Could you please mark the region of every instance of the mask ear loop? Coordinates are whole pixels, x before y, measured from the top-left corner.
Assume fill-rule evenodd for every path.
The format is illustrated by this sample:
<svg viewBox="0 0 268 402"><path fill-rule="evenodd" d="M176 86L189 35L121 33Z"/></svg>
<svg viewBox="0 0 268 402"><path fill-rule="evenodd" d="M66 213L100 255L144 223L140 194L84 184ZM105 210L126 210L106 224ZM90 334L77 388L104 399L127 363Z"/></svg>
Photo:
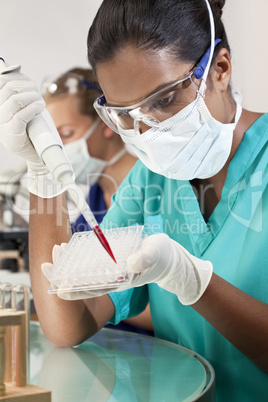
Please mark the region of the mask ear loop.
<svg viewBox="0 0 268 402"><path fill-rule="evenodd" d="M203 76L200 88L199 90L203 97L205 96L206 86L206 82L209 71L211 64L214 51L214 47L216 46L215 41L215 25L212 11L208 0L205 0L207 7L209 15L211 31L211 44L210 48L205 54L202 58L199 64L199 69L196 71L200 79ZM200 77L201 72L201 68L204 72ZM205 66L205 62L207 61L206 68ZM220 42L220 39L216 40ZM194 74L195 76L195 71Z"/></svg>
<svg viewBox="0 0 268 402"><path fill-rule="evenodd" d="M85 140L87 140L93 133L100 123L101 120L100 117L97 117L97 119L95 121L89 128L85 133L82 138Z"/></svg>

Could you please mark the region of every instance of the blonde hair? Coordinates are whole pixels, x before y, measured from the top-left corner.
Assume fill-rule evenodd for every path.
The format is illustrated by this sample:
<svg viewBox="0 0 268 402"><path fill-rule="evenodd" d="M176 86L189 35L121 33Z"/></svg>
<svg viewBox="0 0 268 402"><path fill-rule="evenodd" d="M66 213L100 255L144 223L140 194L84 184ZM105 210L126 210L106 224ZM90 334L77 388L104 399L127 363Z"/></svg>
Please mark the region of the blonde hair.
<svg viewBox="0 0 268 402"><path fill-rule="evenodd" d="M94 100L102 94L98 81L96 79L92 70L78 67L76 67L67 71L52 82L47 82L43 91L43 97L46 103L47 104L60 97L70 94L69 88L67 83L69 78L72 77L77 79L76 91L73 94L77 96L79 100L79 112L84 115L87 115L94 118L97 118L97 114L93 106Z"/></svg>

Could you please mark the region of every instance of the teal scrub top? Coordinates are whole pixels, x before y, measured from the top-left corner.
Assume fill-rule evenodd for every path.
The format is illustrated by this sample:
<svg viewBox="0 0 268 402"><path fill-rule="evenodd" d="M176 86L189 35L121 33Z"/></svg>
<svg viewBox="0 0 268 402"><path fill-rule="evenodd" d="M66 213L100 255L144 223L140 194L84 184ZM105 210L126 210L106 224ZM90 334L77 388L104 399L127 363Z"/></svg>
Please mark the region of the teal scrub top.
<svg viewBox="0 0 268 402"><path fill-rule="evenodd" d="M206 223L204 219L197 197L189 181L180 181L166 178L149 171L139 160L113 198L113 203L103 222L103 227L107 228L143 224L148 235L163 232L179 243L195 256L212 262L214 272L241 290L264 303L268 303L268 171L267 167L268 157L268 114L263 114L247 131L236 153L231 161L220 201ZM169 293L154 283L142 287L109 294L115 306L115 314L111 321L114 325L141 312L149 301L156 336L188 348L202 355L213 365L216 375L216 385L217 401L268 401L268 375L252 362L237 349L200 315L189 306L182 305L174 294Z"/></svg>

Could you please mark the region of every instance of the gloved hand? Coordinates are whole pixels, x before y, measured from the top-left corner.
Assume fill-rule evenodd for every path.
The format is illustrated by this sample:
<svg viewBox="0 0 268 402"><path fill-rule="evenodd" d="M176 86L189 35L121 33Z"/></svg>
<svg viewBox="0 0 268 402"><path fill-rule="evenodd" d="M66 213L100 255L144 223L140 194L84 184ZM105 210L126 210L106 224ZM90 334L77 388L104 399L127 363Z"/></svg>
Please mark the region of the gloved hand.
<svg viewBox="0 0 268 402"><path fill-rule="evenodd" d="M213 267L211 262L202 260L190 254L185 248L165 234L157 234L148 237L144 240L139 251L128 258L127 263L130 272L136 273L131 285L136 287L141 286L147 283L156 283L161 287L166 290L177 295L180 302L185 305L191 305L198 301L205 291L210 281L212 275Z"/></svg>
<svg viewBox="0 0 268 402"><path fill-rule="evenodd" d="M9 150L18 155L26 161L28 166L28 187L29 191L40 196L45 198L54 196L62 192L61 186L54 178L37 154L35 149L30 140L26 130L29 122L44 110L45 104L35 84L27 77L22 73L13 71L7 74L0 74L0 142ZM59 137L58 133L54 133L57 137L57 142Z"/></svg>
<svg viewBox="0 0 268 402"><path fill-rule="evenodd" d="M140 250L127 259L128 272L134 274L133 278L130 284L112 289L103 289L79 292L64 293L64 289L59 289L58 294L59 297L66 300L75 300L96 297L106 294L112 291L120 291L150 283L156 283L161 287L166 290L177 295L180 302L185 305L189 305L193 304L199 300L205 291L211 279L213 268L211 262L202 260L192 255L184 248L165 234L158 234L147 237L143 242ZM66 244L59 246L54 246L52 254L54 265L63 251ZM42 266L42 271L49 280L53 264L44 263Z"/></svg>

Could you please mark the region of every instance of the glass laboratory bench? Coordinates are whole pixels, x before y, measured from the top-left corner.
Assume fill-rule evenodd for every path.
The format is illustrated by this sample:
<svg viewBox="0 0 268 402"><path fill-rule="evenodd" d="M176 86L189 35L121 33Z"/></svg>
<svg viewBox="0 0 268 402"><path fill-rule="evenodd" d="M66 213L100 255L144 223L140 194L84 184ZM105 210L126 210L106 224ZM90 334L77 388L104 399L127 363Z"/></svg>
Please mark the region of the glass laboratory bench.
<svg viewBox="0 0 268 402"><path fill-rule="evenodd" d="M215 401L215 378L214 371L209 362L199 355L175 344L152 337L134 333L105 328L85 342L75 348L54 348L44 335L38 322L30 322L30 358L29 383L52 391L52 402L85 402L89 401L128 402L200 401L207 402Z"/></svg>

